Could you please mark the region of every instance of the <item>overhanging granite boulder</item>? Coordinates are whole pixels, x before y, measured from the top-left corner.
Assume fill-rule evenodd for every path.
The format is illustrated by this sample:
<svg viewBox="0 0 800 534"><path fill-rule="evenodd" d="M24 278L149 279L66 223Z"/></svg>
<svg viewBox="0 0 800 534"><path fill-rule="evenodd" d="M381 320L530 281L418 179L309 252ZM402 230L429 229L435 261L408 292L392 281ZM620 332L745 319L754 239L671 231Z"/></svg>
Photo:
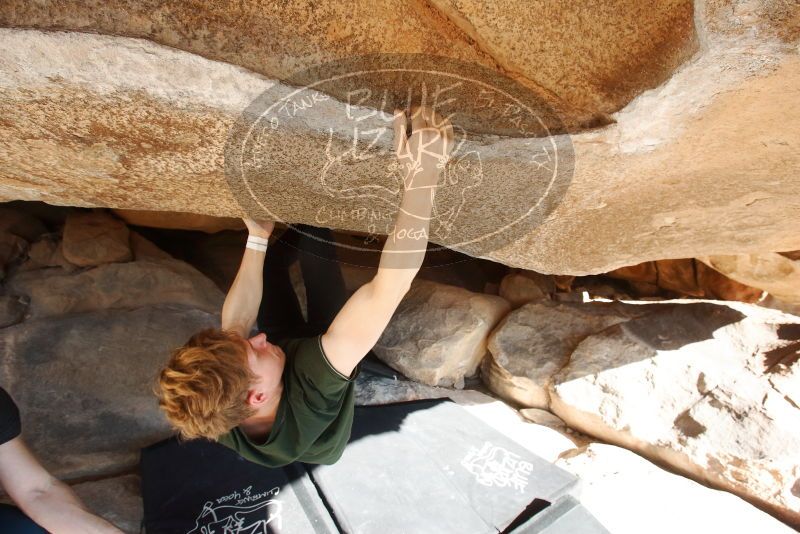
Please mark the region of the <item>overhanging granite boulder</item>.
<svg viewBox="0 0 800 534"><path fill-rule="evenodd" d="M617 96L560 96L552 104L558 112L560 103L600 101L595 111L625 105L611 116L615 124L571 136L575 169L564 195L539 223L501 246L472 253L535 271L580 274L596 273L653 259L800 249L798 190L800 156L795 149L800 133L785 125L794 124L800 66L794 46L798 36L791 12L761 1L732 9L727 1L695 6L694 29L702 46L690 59L691 31L658 64L675 70L666 82L663 68L632 92L627 104ZM0 34L3 49L0 105L6 126L0 134L0 144L7 155L0 169L0 198L39 199L54 203L237 216L243 212L223 173L224 145L229 128L243 109L274 82L254 72L140 40L99 35L5 29ZM292 133L273 138L273 153L282 158L267 192L284 206L291 220L369 233L370 220L337 216L318 220L320 206L329 214L351 213L356 206L351 199L331 197L312 180L324 159L323 126L335 129L334 143L352 144L352 128L338 120L346 105L332 99L313 121L291 121ZM123 3L102 7L68 16L51 13L47 2L3 12L4 24L101 31L163 40L185 16L155 23L149 12L125 22L115 16L139 9ZM483 169L493 177L482 191L472 190L474 206L519 208L527 169L519 166L532 152L529 138L485 138L480 141ZM509 54L502 43L502 19L472 11L468 3L437 3L459 30L475 33L502 59L492 62L456 37L452 57L493 68L521 64L533 48ZM250 67L261 61L249 52L216 54L212 50L229 50L210 37L189 38L190 30L177 32L171 45ZM491 232L498 222L480 211L465 210L455 228ZM390 35L383 52L430 52L428 37L417 37L409 51ZM351 165L353 178L369 185L377 180L374 164ZM435 33L437 50L454 35L451 30ZM580 114L564 111L564 125L581 123ZM378 46L347 47L347 52L375 52ZM408 24L424 27L431 22L414 14ZM353 30L360 42L373 42L365 33ZM330 59L330 52L321 52L314 60ZM282 73L261 69L269 77Z"/></svg>
<svg viewBox="0 0 800 534"><path fill-rule="evenodd" d="M659 85L698 48L691 0L669 0L645 7L634 0L597 0L574 6L548 0L529 2L506 0L489 5L473 0L446 0L409 4L400 0L381 2L333 2L322 5L306 0L292 0L268 6L254 0L233 4L209 0L188 5L163 3L156 8L146 2L132 0L55 2L47 0L35 3L12 0L0 7L0 26L79 31L143 38L214 60L227 62L274 79L290 80L292 84L307 84L306 69L320 63L377 53L421 54L446 56L508 73L534 90L563 116L565 124L590 126L609 122L607 114L618 110L643 90ZM342 85L331 94L342 100Z"/></svg>

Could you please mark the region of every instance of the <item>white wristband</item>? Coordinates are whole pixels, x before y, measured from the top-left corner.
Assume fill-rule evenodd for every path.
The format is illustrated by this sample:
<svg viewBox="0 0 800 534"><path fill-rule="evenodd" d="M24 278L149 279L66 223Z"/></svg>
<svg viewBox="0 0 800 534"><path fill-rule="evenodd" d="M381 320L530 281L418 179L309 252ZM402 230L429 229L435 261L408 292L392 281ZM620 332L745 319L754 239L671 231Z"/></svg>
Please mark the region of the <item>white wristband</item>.
<svg viewBox="0 0 800 534"><path fill-rule="evenodd" d="M269 244L269 242L268 238L264 238L256 236L250 235L248 237L248 242L252 242L258 244L265 245L265 246Z"/></svg>
<svg viewBox="0 0 800 534"><path fill-rule="evenodd" d="M267 250L267 246L254 243L248 242L246 246L246 248L252 249L261 252L266 252Z"/></svg>
<svg viewBox="0 0 800 534"><path fill-rule="evenodd" d="M269 243L268 239L262 238L255 236L248 236L246 247L260 252L266 252Z"/></svg>

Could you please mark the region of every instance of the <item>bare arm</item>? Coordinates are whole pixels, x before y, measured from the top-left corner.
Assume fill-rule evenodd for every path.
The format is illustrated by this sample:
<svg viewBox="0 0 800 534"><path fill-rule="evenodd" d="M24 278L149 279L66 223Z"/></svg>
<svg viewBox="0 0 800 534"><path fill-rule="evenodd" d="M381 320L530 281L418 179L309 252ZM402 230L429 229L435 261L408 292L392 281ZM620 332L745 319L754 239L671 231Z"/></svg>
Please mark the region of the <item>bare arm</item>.
<svg viewBox="0 0 800 534"><path fill-rule="evenodd" d="M373 280L359 288L344 305L321 340L326 355L335 369L346 376L350 376L353 370L379 339L422 264L427 246L431 211L440 170L437 165L442 158L446 158L452 146L452 130L448 123L424 107L412 120L412 135L407 140L405 130L405 114L395 112L395 149L406 170L404 193L392 233L388 236L382 252L378 271Z"/></svg>
<svg viewBox="0 0 800 534"><path fill-rule="evenodd" d="M252 327L256 321L263 291L263 269L265 253L249 248L245 248L239 270L235 279L226 296L221 315L221 329L235 331L244 337L248 336ZM248 219L244 219L250 235L268 239L274 227L274 222L268 221L259 222Z"/></svg>
<svg viewBox="0 0 800 534"><path fill-rule="evenodd" d="M21 439L18 437L0 445L0 484L13 500L28 516L45 529L56 534L68 533L94 534L92 533L121 534L121 531L106 521L90 513L67 485L50 475L35 458Z"/></svg>

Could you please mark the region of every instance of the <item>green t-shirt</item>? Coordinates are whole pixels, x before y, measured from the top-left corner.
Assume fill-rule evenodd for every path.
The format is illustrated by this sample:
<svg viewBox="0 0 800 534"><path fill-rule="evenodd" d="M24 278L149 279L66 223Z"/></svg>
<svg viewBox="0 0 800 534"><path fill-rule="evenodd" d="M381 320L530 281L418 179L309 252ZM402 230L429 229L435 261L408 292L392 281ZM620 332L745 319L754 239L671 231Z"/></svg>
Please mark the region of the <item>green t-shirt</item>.
<svg viewBox="0 0 800 534"><path fill-rule="evenodd" d="M268 467L279 467L297 461L319 464L331 464L336 462L341 456L350 436L354 411L354 382L360 370L360 366L355 369L349 378L334 369L325 355L321 343L321 336L282 340L277 343L286 354L286 362L283 374L283 390L272 429L264 443L254 443L237 427L220 437L218 442L235 450L246 459Z"/></svg>

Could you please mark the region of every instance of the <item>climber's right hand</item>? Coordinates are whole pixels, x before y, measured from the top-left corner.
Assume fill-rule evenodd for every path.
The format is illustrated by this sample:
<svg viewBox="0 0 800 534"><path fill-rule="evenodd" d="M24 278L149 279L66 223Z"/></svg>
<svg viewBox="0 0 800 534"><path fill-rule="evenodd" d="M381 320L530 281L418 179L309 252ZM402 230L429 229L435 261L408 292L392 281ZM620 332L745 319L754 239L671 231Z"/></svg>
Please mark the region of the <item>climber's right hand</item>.
<svg viewBox="0 0 800 534"><path fill-rule="evenodd" d="M411 135L407 136L407 117L405 111L397 109L394 112L394 145L396 156L403 167L405 190L436 187L439 174L446 164L453 147L453 128L449 121L427 106L411 106Z"/></svg>

